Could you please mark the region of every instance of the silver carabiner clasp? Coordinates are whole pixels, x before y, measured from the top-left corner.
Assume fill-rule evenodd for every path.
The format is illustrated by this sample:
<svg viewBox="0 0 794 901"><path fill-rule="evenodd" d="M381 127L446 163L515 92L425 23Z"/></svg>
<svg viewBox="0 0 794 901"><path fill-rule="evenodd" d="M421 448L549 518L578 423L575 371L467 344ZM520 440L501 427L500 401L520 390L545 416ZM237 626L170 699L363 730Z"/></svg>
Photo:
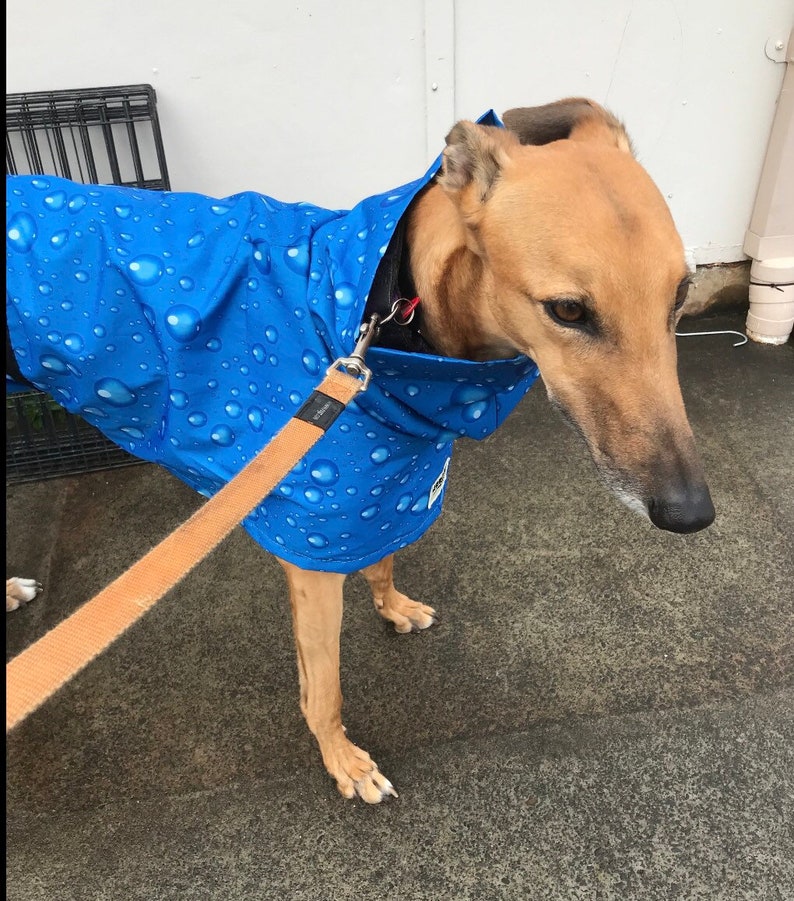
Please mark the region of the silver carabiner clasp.
<svg viewBox="0 0 794 901"><path fill-rule="evenodd" d="M370 320L362 324L356 344L350 356L337 358L327 371L344 368L349 374L362 379L360 391L365 391L371 379L371 370L366 366L364 358L367 351L372 343L376 338L380 329L380 318L377 314L373 314Z"/></svg>

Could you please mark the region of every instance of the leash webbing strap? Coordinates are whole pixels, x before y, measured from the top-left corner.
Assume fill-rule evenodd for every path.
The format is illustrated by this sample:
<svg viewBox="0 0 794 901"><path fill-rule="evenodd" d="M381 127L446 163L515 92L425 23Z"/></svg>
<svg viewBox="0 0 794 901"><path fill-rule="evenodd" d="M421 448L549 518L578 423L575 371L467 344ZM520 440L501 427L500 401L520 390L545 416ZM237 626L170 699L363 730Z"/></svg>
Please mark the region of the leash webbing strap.
<svg viewBox="0 0 794 901"><path fill-rule="evenodd" d="M6 728L7 732L29 715L94 659L145 613L216 547L249 512L271 491L322 436L337 416L362 389L362 381L337 369L332 369L299 411L245 467L180 526L119 577L65 620L28 647L8 663L6 669Z"/></svg>

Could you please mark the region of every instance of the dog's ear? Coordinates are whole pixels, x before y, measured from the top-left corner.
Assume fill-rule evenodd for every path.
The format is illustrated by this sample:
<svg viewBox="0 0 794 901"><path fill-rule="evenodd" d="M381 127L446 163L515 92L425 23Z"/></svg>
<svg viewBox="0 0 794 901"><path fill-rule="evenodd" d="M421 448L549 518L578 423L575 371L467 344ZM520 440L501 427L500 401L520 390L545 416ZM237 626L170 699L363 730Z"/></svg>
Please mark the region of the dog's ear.
<svg viewBox="0 0 794 901"><path fill-rule="evenodd" d="M442 155L442 169L437 181L449 196L458 197L469 188L474 188L478 202L483 202L487 199L503 168L509 162L509 149L520 145L515 135L504 129L480 125L464 120L456 124L446 138L447 146Z"/></svg>
<svg viewBox="0 0 794 901"><path fill-rule="evenodd" d="M603 143L633 155L631 142L621 122L612 114L594 101L586 98L567 98L557 102L535 107L514 108L505 112L502 117L506 127L517 135L522 144L539 145L565 139Z"/></svg>

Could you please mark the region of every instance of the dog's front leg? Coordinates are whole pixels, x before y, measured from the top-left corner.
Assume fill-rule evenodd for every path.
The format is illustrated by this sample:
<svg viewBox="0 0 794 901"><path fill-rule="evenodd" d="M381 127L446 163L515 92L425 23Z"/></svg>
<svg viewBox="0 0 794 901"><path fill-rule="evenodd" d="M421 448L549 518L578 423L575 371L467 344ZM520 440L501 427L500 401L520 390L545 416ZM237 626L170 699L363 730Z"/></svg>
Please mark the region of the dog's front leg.
<svg viewBox="0 0 794 901"><path fill-rule="evenodd" d="M396 631L401 633L414 632L427 628L438 621L438 617L434 609L411 599L397 590L393 580L393 554L379 562L362 570L371 588L375 607L381 616L394 624Z"/></svg>
<svg viewBox="0 0 794 901"><path fill-rule="evenodd" d="M301 708L308 725L318 741L326 769L335 779L340 792L347 798L359 796L368 803L378 803L388 795L397 796L393 786L379 771L377 766L367 753L348 740L341 720L342 698L339 667L344 575L303 570L292 564L280 560L285 570L289 587L298 662Z"/></svg>

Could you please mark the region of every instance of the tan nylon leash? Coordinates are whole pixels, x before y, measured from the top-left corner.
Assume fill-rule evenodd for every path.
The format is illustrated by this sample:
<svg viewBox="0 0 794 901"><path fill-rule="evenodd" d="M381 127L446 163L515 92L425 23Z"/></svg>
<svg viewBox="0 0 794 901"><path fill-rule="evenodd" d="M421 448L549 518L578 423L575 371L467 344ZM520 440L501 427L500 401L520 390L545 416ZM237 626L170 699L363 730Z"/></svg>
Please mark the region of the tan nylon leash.
<svg viewBox="0 0 794 901"><path fill-rule="evenodd" d="M6 731L11 730L93 660L158 601L219 544L284 477L313 446L345 406L369 384L370 372L363 364L363 354L378 330L378 317L363 326L361 336L352 356L337 361L303 407L255 458L186 521L102 591L9 662L6 668ZM352 376L340 370L342 364Z"/></svg>

